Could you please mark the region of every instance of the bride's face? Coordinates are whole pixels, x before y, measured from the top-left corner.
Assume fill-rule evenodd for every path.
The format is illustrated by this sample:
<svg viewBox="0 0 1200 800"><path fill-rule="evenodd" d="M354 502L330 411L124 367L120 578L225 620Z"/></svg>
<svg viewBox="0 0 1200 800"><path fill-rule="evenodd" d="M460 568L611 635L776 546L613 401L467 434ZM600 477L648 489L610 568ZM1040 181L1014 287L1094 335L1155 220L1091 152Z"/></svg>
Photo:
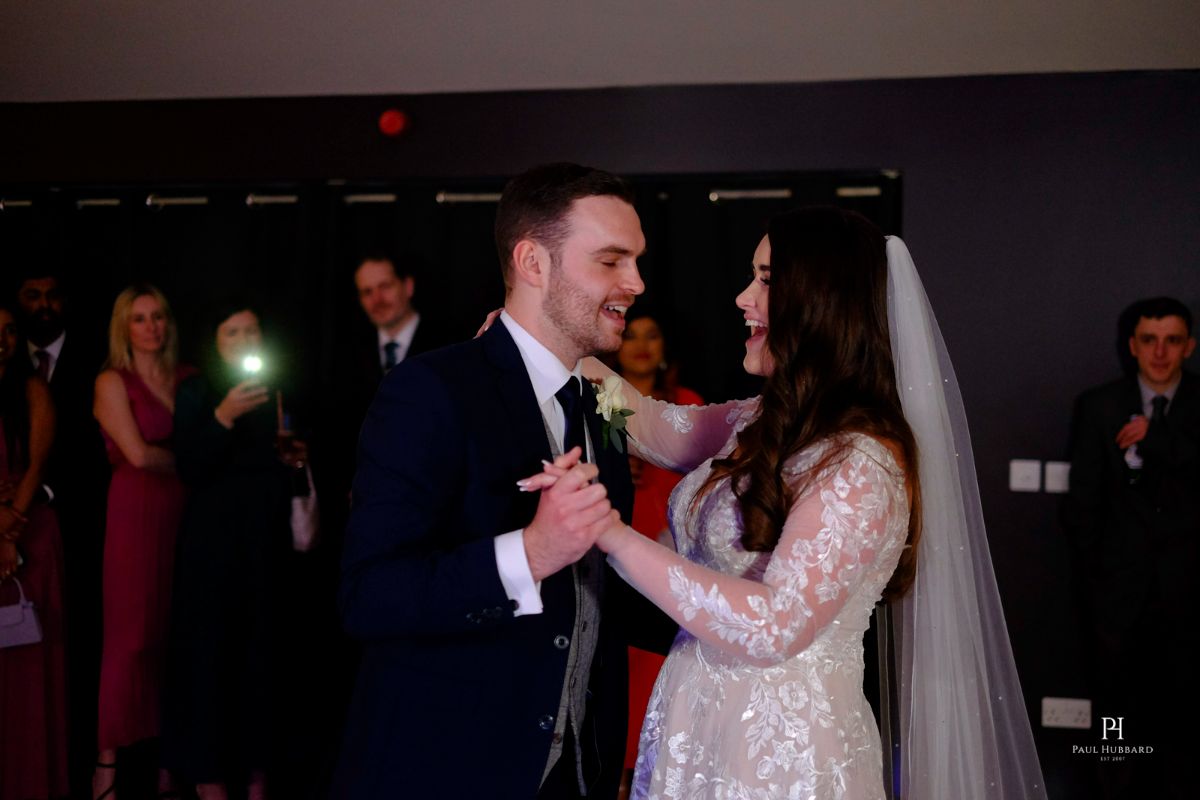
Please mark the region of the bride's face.
<svg viewBox="0 0 1200 800"><path fill-rule="evenodd" d="M744 368L749 374L765 376L770 374L774 366L771 356L766 347L768 324L768 303L770 279L770 243L765 235L754 252L751 283L736 298L736 305L743 310L748 330L748 337L745 344L746 352L743 362Z"/></svg>

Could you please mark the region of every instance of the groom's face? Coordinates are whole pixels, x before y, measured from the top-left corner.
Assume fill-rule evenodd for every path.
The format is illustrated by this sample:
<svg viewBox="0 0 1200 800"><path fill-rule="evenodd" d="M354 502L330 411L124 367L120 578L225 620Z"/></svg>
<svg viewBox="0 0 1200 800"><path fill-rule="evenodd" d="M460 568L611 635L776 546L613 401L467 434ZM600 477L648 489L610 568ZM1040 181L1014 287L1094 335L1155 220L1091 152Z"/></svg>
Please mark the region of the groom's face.
<svg viewBox="0 0 1200 800"><path fill-rule="evenodd" d="M575 200L567 217L569 233L552 259L549 278L542 304L543 314L556 331L580 356L618 350L621 345L625 313L644 288L636 260L645 251L645 240L636 211L624 200L611 196L591 196Z"/></svg>

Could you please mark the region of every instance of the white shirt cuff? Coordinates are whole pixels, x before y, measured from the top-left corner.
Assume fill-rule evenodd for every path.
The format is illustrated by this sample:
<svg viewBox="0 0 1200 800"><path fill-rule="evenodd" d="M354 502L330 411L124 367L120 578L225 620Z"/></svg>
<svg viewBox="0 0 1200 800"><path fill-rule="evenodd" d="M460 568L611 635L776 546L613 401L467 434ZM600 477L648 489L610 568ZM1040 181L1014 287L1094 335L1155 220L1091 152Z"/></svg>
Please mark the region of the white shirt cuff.
<svg viewBox="0 0 1200 800"><path fill-rule="evenodd" d="M494 537L494 543L499 576L507 597L517 603L513 616L540 614L544 610L540 594L540 582L533 579L523 545L523 528Z"/></svg>

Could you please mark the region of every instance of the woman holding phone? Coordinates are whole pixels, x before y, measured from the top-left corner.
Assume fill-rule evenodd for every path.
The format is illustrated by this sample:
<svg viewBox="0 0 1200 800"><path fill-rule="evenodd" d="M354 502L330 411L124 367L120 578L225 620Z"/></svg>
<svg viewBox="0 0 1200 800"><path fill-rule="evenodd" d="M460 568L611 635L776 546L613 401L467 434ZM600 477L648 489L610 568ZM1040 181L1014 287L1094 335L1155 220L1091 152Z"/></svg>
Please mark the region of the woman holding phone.
<svg viewBox="0 0 1200 800"><path fill-rule="evenodd" d="M212 345L202 372L181 384L176 398L175 433L177 473L191 490L179 536L164 728L164 753L167 764L195 786L200 800L226 800L230 785L245 785L249 800L266 797L265 775L273 736L271 691L280 568L291 544L290 519L292 468L303 459L304 446L296 442L281 453L275 404L265 378L271 374L263 356L260 318L250 303L236 300L225 302L215 314L210 329Z"/></svg>

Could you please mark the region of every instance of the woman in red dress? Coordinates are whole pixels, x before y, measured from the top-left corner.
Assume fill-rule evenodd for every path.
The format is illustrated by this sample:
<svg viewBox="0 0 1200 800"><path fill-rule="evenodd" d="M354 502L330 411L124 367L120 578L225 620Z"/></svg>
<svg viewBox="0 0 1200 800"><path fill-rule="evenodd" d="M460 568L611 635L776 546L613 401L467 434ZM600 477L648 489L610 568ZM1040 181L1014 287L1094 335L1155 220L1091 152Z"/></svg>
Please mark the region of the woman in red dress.
<svg viewBox="0 0 1200 800"><path fill-rule="evenodd" d="M620 350L617 354L617 371L643 395L681 405L703 405L703 400L695 391L676 385L677 366L670 363L661 324L649 313L634 306L629 312ZM635 492L632 528L651 536L669 538L667 507L669 495L683 476L646 463L631 455L630 460ZM626 784L636 760L640 731L650 694L664 659L663 655L629 647L629 729L625 762Z"/></svg>
<svg viewBox="0 0 1200 800"><path fill-rule="evenodd" d="M159 735L161 689L176 537L184 501L184 488L176 476L171 443L176 386L193 370L177 366L177 333L166 298L153 286L139 285L124 289L115 302L109 330L109 359L96 381L94 414L102 429L113 471L109 490L103 568L103 640L98 717L99 756L93 780L94 797L113 799L117 749ZM160 770L159 790L170 790L169 774Z"/></svg>
<svg viewBox="0 0 1200 800"><path fill-rule="evenodd" d="M32 373L25 342L18 339L13 308L0 302L0 605L16 604L20 593L33 602L42 630L41 642L0 649L0 800L62 797L67 794L65 667L62 594L62 547L55 513L36 499L54 432L53 404L46 383Z"/></svg>

